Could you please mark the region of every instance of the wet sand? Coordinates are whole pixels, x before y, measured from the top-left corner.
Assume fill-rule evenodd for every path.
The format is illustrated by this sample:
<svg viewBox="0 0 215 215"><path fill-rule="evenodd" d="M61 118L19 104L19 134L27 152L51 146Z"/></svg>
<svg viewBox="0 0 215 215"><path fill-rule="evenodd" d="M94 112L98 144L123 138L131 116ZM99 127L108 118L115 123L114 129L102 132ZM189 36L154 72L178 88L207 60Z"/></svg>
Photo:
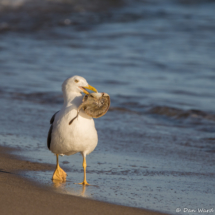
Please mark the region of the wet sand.
<svg viewBox="0 0 215 215"><path fill-rule="evenodd" d="M43 164L22 160L21 160L16 156L9 154L12 149L0 146L0 193L2 194L0 197L0 202L1 214L7 215L8 214L23 214L21 215L28 214L50 214L54 215L63 214L74 214L78 215L85 214L83 215L90 214L102 214L127 215L143 214L152 215L161 214L161 213L140 209L135 208L116 205L83 198L54 192L51 188L46 187L26 179L22 177L21 171L41 171L52 170L54 167L54 165L47 164Z"/></svg>

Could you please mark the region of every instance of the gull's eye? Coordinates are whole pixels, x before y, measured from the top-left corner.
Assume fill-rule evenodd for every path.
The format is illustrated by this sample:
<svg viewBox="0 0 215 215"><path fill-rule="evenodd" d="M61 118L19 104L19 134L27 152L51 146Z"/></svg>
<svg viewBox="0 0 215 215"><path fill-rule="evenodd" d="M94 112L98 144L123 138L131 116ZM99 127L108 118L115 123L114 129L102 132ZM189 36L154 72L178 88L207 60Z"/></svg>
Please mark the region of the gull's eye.
<svg viewBox="0 0 215 215"><path fill-rule="evenodd" d="M76 79L75 82L78 83L80 81Z"/></svg>

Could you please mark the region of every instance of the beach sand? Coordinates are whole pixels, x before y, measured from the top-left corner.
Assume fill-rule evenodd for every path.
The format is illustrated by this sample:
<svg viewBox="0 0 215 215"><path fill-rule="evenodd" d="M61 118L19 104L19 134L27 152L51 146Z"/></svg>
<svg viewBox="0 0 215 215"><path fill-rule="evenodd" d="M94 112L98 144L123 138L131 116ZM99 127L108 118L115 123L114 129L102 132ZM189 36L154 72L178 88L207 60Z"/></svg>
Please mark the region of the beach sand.
<svg viewBox="0 0 215 215"><path fill-rule="evenodd" d="M24 178L21 173L23 171L45 171L54 169L54 165L36 163L28 161L22 160L19 157L9 154L12 149L0 146L0 210L2 215L23 215L44 214L48 215L71 214L79 215L84 214L92 215L101 214L127 215L143 214L152 215L161 214L161 213L135 208L116 205L75 196L58 193L48 187L36 183Z"/></svg>

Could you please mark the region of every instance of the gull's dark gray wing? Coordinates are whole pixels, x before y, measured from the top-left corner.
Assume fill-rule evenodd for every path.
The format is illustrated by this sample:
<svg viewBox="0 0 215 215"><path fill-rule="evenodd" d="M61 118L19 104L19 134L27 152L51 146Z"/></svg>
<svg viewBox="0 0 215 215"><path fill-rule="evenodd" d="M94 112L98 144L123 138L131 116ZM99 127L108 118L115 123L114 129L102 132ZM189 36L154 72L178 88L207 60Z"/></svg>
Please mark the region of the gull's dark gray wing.
<svg viewBox="0 0 215 215"><path fill-rule="evenodd" d="M50 127L48 134L47 141L47 146L50 151L51 140L51 136L53 127L53 123L56 115L59 111L57 111L52 117L50 121L51 126Z"/></svg>

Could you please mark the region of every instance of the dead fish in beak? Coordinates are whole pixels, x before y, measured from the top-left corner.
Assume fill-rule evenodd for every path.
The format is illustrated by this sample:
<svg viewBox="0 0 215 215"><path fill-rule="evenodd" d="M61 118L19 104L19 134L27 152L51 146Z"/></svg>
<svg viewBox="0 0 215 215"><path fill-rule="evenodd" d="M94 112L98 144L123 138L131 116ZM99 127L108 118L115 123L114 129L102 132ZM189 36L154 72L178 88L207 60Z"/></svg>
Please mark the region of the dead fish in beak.
<svg viewBox="0 0 215 215"><path fill-rule="evenodd" d="M85 95L83 98L82 103L78 108L76 117L72 119L69 123L69 125L71 125L73 121L77 118L80 111L82 109L84 110L86 114L94 118L98 118L104 115L108 110L110 106L110 96L106 93L92 93Z"/></svg>

